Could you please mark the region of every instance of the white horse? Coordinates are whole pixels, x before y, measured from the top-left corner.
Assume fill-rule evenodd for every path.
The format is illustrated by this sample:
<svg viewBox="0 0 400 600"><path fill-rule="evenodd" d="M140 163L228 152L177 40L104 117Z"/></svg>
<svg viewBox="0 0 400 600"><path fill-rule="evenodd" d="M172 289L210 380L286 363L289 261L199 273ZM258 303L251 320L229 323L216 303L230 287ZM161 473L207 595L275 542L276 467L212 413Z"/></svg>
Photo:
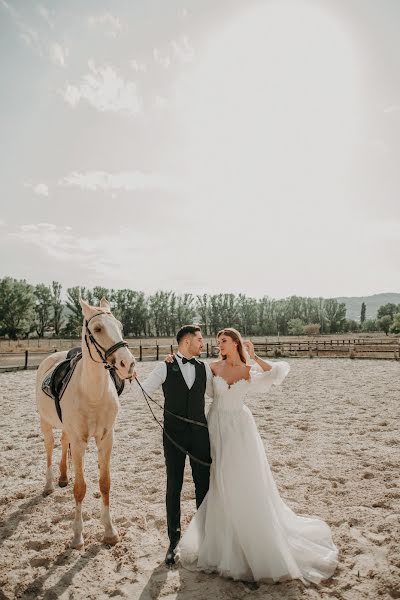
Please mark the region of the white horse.
<svg viewBox="0 0 400 600"><path fill-rule="evenodd" d="M36 395L38 408L47 456L47 473L44 493L49 495L54 489L52 466L52 456L54 445L53 428L62 429L61 441L62 449L59 484L62 488L68 484L67 463L67 453L69 443L75 472L74 493L76 507L73 525L74 536L71 544L73 548L83 548L83 535L82 504L86 491L86 484L84 474L84 456L89 438L95 437L98 452L99 474L99 485L102 497L101 521L104 527L104 544L114 544L118 542L118 534L112 522L109 507L110 477L110 460L113 443L113 429L119 406L117 391L108 371L105 367L108 365L114 368L122 379L130 379L134 373L135 360L122 338L122 326L111 313L109 303L103 298L100 303L100 307L93 307L80 299L84 320L82 335L82 358L77 364L74 372L61 400L62 421L59 419L54 400L42 391L42 383L45 375L57 364L66 359L66 352L56 352L42 361L37 372Z"/></svg>

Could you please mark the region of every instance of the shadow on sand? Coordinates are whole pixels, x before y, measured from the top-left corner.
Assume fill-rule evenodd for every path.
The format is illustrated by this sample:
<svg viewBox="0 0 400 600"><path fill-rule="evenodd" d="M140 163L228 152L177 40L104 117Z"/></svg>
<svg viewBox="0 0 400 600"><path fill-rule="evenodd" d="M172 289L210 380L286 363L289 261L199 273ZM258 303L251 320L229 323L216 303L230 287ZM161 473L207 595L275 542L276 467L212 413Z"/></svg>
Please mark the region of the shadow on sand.
<svg viewBox="0 0 400 600"><path fill-rule="evenodd" d="M67 572L64 573L51 588L43 590L45 583L55 572L59 566L63 565L76 550L68 549L59 554L55 559L51 567L47 570L45 574L32 581L24 591L18 597L25 599L35 599L40 598L44 600L55 600L59 597L60 593L64 593L66 589L70 586L72 581L76 574L86 567L91 560L99 553L104 546L98 543L96 544L91 544L76 561Z"/></svg>

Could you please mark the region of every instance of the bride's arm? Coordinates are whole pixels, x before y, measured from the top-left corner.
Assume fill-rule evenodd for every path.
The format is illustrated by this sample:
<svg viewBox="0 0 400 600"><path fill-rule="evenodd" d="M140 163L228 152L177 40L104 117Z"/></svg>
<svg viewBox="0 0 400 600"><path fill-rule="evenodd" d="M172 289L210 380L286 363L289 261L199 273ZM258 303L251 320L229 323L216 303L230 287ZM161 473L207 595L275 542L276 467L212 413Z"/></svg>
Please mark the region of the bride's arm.
<svg viewBox="0 0 400 600"><path fill-rule="evenodd" d="M244 345L246 348L249 354L250 358L258 364L264 372L272 370L272 366L267 362L263 360L255 354L254 347L253 343L250 341L244 341Z"/></svg>

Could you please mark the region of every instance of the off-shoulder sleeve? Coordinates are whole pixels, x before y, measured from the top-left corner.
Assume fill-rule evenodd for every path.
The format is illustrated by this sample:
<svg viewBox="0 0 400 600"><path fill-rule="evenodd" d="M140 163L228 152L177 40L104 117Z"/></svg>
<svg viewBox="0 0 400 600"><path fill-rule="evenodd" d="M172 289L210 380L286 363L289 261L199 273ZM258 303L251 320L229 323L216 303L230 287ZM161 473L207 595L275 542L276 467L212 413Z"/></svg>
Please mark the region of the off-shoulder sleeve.
<svg viewBox="0 0 400 600"><path fill-rule="evenodd" d="M264 371L256 364L252 365L250 372L251 386L252 391L265 391L269 389L274 385L280 385L290 371L290 366L287 362L281 361L271 362L273 361L265 361L273 368L268 371Z"/></svg>

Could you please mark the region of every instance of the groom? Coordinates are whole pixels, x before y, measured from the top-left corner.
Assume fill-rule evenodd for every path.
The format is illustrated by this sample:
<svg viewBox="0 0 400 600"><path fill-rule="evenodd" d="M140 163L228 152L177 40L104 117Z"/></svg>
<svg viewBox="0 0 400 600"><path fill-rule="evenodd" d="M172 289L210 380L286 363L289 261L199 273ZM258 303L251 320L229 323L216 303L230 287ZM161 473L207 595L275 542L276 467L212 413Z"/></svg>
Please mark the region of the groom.
<svg viewBox="0 0 400 600"><path fill-rule="evenodd" d="M203 347L203 340L200 327L193 325L186 325L177 332L178 350L172 363L163 362L159 363L142 385L145 391L151 396L162 385L165 400L164 407L172 413L206 424L204 395L212 396L212 373L209 365L198 359ZM164 433L163 442L167 478L166 501L168 532L170 542L165 559L165 564L170 567L175 563L174 550L178 543L181 535L180 522L180 498L183 483L186 455L172 443ZM208 429L201 426L184 422L167 413L164 413L164 428L169 437L195 457L205 462L211 463ZM210 468L190 459L192 475L195 486L196 506L199 507L208 491Z"/></svg>

